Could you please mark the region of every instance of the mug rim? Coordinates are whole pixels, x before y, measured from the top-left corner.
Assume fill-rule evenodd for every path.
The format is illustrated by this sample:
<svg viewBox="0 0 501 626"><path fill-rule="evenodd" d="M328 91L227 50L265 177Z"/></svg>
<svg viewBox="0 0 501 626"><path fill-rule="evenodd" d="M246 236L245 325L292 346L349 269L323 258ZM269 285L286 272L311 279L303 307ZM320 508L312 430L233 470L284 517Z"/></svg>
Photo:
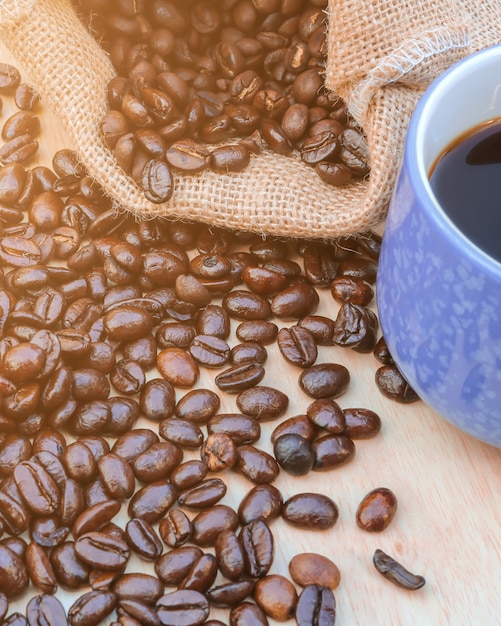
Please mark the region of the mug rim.
<svg viewBox="0 0 501 626"><path fill-rule="evenodd" d="M416 195L420 200L420 204L448 240L456 247L460 247L463 253L484 271L496 277L497 281L501 279L501 262L483 250L464 234L445 212L439 203L431 187L424 161L424 146L425 126L429 120L429 112L439 98L453 85L457 84L458 80L464 79L485 59L498 59L500 71L499 85L501 89L501 44L496 44L466 56L454 64L437 77L428 87L419 101L410 119L405 145L405 160L410 181Z"/></svg>

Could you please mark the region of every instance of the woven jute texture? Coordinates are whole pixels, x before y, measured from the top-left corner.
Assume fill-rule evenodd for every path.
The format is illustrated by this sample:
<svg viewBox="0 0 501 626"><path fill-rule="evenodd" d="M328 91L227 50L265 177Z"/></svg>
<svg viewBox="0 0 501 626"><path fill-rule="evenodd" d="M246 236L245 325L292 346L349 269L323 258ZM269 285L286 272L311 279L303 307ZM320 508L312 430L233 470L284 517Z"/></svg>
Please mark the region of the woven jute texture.
<svg viewBox="0 0 501 626"><path fill-rule="evenodd" d="M329 0L328 11L326 86L343 97L356 120L362 125L369 141L371 173L367 180L342 188L334 188L321 182L313 170L296 158L267 153L252 157L250 166L241 173L223 174L208 172L199 175L175 177L175 193L168 203L157 205L148 202L133 181L118 167L112 154L103 143L99 133L99 124L107 109L106 86L114 71L110 61L79 20L69 0L0 0L0 35L16 60L17 65L65 127L81 160L91 174L115 200L116 207L146 217L165 216L177 219L198 220L217 226L269 235L290 236L324 239L360 232L384 220L397 172L409 118L425 88L445 69L469 53L501 41L501 1L490 0Z"/></svg>

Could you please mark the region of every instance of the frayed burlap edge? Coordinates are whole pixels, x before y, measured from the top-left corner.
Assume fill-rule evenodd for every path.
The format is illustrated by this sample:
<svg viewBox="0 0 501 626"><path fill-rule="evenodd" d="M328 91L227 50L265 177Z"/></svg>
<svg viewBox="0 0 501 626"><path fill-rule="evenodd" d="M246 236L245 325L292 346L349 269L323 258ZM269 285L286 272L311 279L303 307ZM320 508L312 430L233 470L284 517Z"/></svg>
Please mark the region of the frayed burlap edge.
<svg viewBox="0 0 501 626"><path fill-rule="evenodd" d="M340 189L323 184L312 169L298 159L267 153L253 157L250 166L243 172L236 174L219 174L208 172L195 176L176 177L174 196L170 202L158 206L146 201L141 191L117 165L112 154L104 145L99 134L99 123L106 110L106 85L114 73L110 61L79 21L69 0L42 0L37 3L25 0L18 5L31 7L17 19L6 19L5 13L0 16L0 31L4 41L45 102L62 122L80 158L90 173L115 200L116 207L143 217L163 216L177 219L198 220L218 226L270 235L325 239L360 232L379 223L385 216L397 172L407 122L422 92L421 88L396 84L373 91L364 101L364 118L372 121L367 129L372 169L369 179Z"/></svg>

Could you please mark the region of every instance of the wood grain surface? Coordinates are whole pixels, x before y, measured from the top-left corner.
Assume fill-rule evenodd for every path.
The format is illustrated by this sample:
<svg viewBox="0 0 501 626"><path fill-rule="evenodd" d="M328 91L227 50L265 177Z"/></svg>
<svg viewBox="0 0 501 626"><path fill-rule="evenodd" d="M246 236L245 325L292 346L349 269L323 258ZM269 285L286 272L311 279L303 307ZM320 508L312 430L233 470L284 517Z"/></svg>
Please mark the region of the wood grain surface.
<svg viewBox="0 0 501 626"><path fill-rule="evenodd" d="M287 498L296 493L312 491L329 495L339 506L339 520L330 531L296 530L281 519L272 523L272 530L276 541L275 559L270 573L288 574L288 561L299 552L318 552L332 559L341 570L341 582L335 593L338 607L336 624L343 626L499 626L501 622L501 451L463 434L422 403L401 405L382 397L373 379L378 363L372 354L358 354L350 350L333 347L320 347L317 362L335 362L345 364L352 374L348 391L337 400L342 407L367 407L377 412L384 423L381 432L373 439L356 442L356 455L351 463L328 472L313 472L299 479L282 472L275 484ZM355 518L356 507L367 492L382 485L393 490L398 499L398 511L391 525L382 534L367 533L356 527ZM290 401L287 417L303 413L311 400L299 388L297 382L300 370L286 363L276 346L269 346L264 384L278 388L289 395ZM406 591L385 580L373 567L372 556L376 548L381 548L414 572L426 577L426 585L418 591ZM50 164L54 151L69 144L65 134L50 112L43 111L39 162ZM224 477L229 491L222 502L237 506L252 484L234 472L228 472ZM335 317L338 307L327 290L319 290L321 300L317 313ZM264 423L259 446L271 452L269 433L277 423ZM80 593L71 593L59 588L56 594L68 608ZM222 398L221 412L236 411L235 396L227 395ZM127 571L152 571L145 562L133 557ZM203 369L198 386L213 386L213 374ZM11 604L11 610L24 611L28 596ZM6 97L1 115L4 121L12 109ZM211 616L227 621L227 610L215 610ZM0 42L0 60L11 62L11 58ZM30 587L31 596L40 592ZM235 341L234 326L230 343Z"/></svg>

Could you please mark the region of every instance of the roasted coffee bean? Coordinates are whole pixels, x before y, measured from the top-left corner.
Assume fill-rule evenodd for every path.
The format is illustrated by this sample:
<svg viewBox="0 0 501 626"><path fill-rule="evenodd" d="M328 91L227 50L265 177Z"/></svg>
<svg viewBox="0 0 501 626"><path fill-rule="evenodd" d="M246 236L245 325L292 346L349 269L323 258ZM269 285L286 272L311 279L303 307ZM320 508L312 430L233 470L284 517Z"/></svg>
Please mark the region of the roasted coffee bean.
<svg viewBox="0 0 501 626"><path fill-rule="evenodd" d="M165 348L158 353L157 358L157 366L159 371L164 378L175 386L184 387L193 387L199 376L199 368L197 363L189 353L179 348Z"/></svg>
<svg viewBox="0 0 501 626"><path fill-rule="evenodd" d="M316 471L327 471L333 468L347 463L352 460L355 454L355 446L352 440L344 434L336 435L326 435L317 439L311 444L314 452L315 458L313 469Z"/></svg>
<svg viewBox="0 0 501 626"><path fill-rule="evenodd" d="M52 549L49 557L57 579L60 584L70 589L77 589L82 585L87 583L90 570L90 566L84 563L76 554L74 542L66 542L58 545Z"/></svg>
<svg viewBox="0 0 501 626"><path fill-rule="evenodd" d="M363 257L354 255L352 255L347 259L342 260L338 268L337 277L348 276L361 279L371 284L374 284L377 276L377 261Z"/></svg>
<svg viewBox="0 0 501 626"><path fill-rule="evenodd" d="M274 456L281 467L290 474L298 476L305 475L314 467L316 459L313 445L306 439L294 433L280 435L274 442Z"/></svg>
<svg viewBox="0 0 501 626"><path fill-rule="evenodd" d="M319 301L319 296L315 289L312 285L305 283L297 283L286 288L275 295L271 301L271 309L273 314L277 317L284 320L297 320L313 313L317 308Z"/></svg>
<svg viewBox="0 0 501 626"><path fill-rule="evenodd" d="M117 613L119 617L119 624L141 624L145 626L159 626L160 622L154 608L148 606L145 602L140 599L124 599L119 602Z"/></svg>
<svg viewBox="0 0 501 626"><path fill-rule="evenodd" d="M241 544L243 552L245 570L248 575L254 578L260 578L266 575L269 571L273 562L274 554L274 538L266 522L260 519L249 522L249 523L243 526L239 534L239 540Z"/></svg>
<svg viewBox="0 0 501 626"><path fill-rule="evenodd" d="M170 479L171 484L179 490L182 491L200 484L205 477L208 471L207 465L200 460L194 459L177 465L177 467L171 472Z"/></svg>
<svg viewBox="0 0 501 626"><path fill-rule="evenodd" d="M425 580L424 576L413 574L393 558L379 549L376 549L373 556L373 562L375 567L386 579L407 590L417 590L424 586Z"/></svg>
<svg viewBox="0 0 501 626"><path fill-rule="evenodd" d="M261 422L265 421L272 420L284 414L288 407L289 399L287 395L280 390L267 386L256 386L243 391L237 396L236 401L238 407L243 414L251 416Z"/></svg>
<svg viewBox="0 0 501 626"><path fill-rule="evenodd" d="M197 545L202 547L209 546L213 546L219 534L225 530L235 530L238 525L238 518L237 513L227 505L217 504L199 513L192 521L192 531L193 529L192 541Z"/></svg>
<svg viewBox="0 0 501 626"><path fill-rule="evenodd" d="M256 581L254 592L254 597L256 602L264 612L268 616L277 621L286 621L294 616L298 597L297 592L292 582L280 574L274 574L263 577Z"/></svg>
<svg viewBox="0 0 501 626"><path fill-rule="evenodd" d="M336 617L336 604L335 597L331 589L314 584L308 586L303 589L299 596L296 608L296 619L298 626L334 626Z"/></svg>
<svg viewBox="0 0 501 626"><path fill-rule="evenodd" d="M56 626L56 624L61 624L61 626L66 626L68 623L66 613L63 605L58 598L53 595L45 593L32 597L28 602L26 608L26 615L29 626L35 626L38 624L47 624L47 626Z"/></svg>
<svg viewBox="0 0 501 626"><path fill-rule="evenodd" d="M287 287L288 278L282 274L271 269L255 266L246 266L243 270L242 275L242 279L249 289L253 292L262 296L268 296L276 293Z"/></svg>
<svg viewBox="0 0 501 626"><path fill-rule="evenodd" d="M180 509L171 509L160 522L159 527L159 532L162 539L169 547L174 548L180 546L189 540L192 531L190 521L186 514Z"/></svg>
<svg viewBox="0 0 501 626"><path fill-rule="evenodd" d="M312 335L317 345L333 345L332 337L334 332L334 322L329 318L319 315L308 315L298 321L297 325L308 330Z"/></svg>
<svg viewBox="0 0 501 626"><path fill-rule="evenodd" d="M387 528L395 516L397 509L397 499L394 493L388 488L381 487L373 490L364 496L357 509L356 514L356 521L358 526L362 529L371 532L381 532Z"/></svg>
<svg viewBox="0 0 501 626"><path fill-rule="evenodd" d="M333 342L337 345L353 348L355 351L364 353L373 351L376 341L376 337L378 326L378 321L374 312L367 308L348 302L341 306L335 321L333 337Z"/></svg>
<svg viewBox="0 0 501 626"><path fill-rule="evenodd" d="M374 295L374 291L371 285L363 279L347 276L335 277L330 286L331 293L333 297L337 302L342 303L350 302L365 307L370 303Z"/></svg>
<svg viewBox="0 0 501 626"><path fill-rule="evenodd" d="M28 342L24 342L10 348L6 353L3 360L3 369L7 377L15 383L21 383L30 380L36 379L44 367L46 356L42 348L34 343Z"/></svg>
<svg viewBox="0 0 501 626"><path fill-rule="evenodd" d="M369 162L369 151L367 141L365 137L360 132L354 128L346 128L340 135L341 146L339 155L342 162L346 164L355 174L358 177L363 177L369 170L368 160Z"/></svg>
<svg viewBox="0 0 501 626"><path fill-rule="evenodd" d="M342 433L352 439L365 439L373 437L378 434L381 429L382 424L381 419L378 414L371 410L362 408L345 408L343 411L345 419L345 425Z"/></svg>
<svg viewBox="0 0 501 626"><path fill-rule="evenodd" d="M210 290L195 276L188 274L181 274L176 278L175 285L176 292L180 299L200 307L203 307L209 304L212 298Z"/></svg>
<svg viewBox="0 0 501 626"><path fill-rule="evenodd" d="M317 426L324 429L333 434L339 434L343 432L346 425L345 414L337 402L329 398L321 398L312 402L307 408L306 414L311 421Z"/></svg>
<svg viewBox="0 0 501 626"><path fill-rule="evenodd" d="M120 503L115 500L107 500L89 507L84 511L75 519L72 530L73 536L76 538L83 534L101 529L113 519L120 509Z"/></svg>
<svg viewBox="0 0 501 626"><path fill-rule="evenodd" d="M234 290L224 296L222 303L223 308L227 311L230 317L241 320L258 320L265 321L271 316L271 310L269 302L263 297L256 293L243 290Z"/></svg>
<svg viewBox="0 0 501 626"><path fill-rule="evenodd" d="M125 534L126 540L130 548L144 559L152 562L161 556L163 549L162 544L154 528L147 522L143 519L133 518L127 522L125 529ZM120 596L120 594L115 588L115 592Z"/></svg>
<svg viewBox="0 0 501 626"><path fill-rule="evenodd" d="M198 547L194 546L182 546L171 550L161 555L154 563L155 573L165 586L177 586L186 576L194 564L203 554L202 550Z"/></svg>
<svg viewBox="0 0 501 626"><path fill-rule="evenodd" d="M238 365L251 362L255 363L264 364L267 359L268 355L266 348L257 342L243 342L233 346L230 351L230 360L233 365Z"/></svg>
<svg viewBox="0 0 501 626"><path fill-rule="evenodd" d="M268 626L269 623L265 614L260 607L251 602L243 602L230 610L229 625L232 626Z"/></svg>
<svg viewBox="0 0 501 626"><path fill-rule="evenodd" d="M224 530L217 538L215 544L215 554L219 568L222 574L231 581L235 581L239 580L244 572L245 566L243 548L236 534L233 530Z"/></svg>
<svg viewBox="0 0 501 626"><path fill-rule="evenodd" d="M28 573L22 558L5 545L0 545L0 587L5 595L10 600L20 596L26 591L29 583Z"/></svg>
<svg viewBox="0 0 501 626"><path fill-rule="evenodd" d="M196 332L194 328L181 323L171 322L169 323L161 324L158 328L155 336L158 346L162 348L174 347L187 349L188 348L196 334Z"/></svg>
<svg viewBox="0 0 501 626"><path fill-rule="evenodd" d="M220 398L216 393L209 389L195 389L188 392L178 400L174 410L176 417L188 420L196 424L206 424L216 413L219 409L220 405Z"/></svg>
<svg viewBox="0 0 501 626"><path fill-rule="evenodd" d="M253 443L259 439L261 432L261 428L259 422L250 416L243 415L238 413L233 414L217 414L212 417L207 424L207 428L209 435L220 433L227 435L238 445Z"/></svg>
<svg viewBox="0 0 501 626"><path fill-rule="evenodd" d="M201 626L205 621L209 614L209 604L205 596L196 590L184 589L166 594L159 599L156 604L156 611L162 625L165 626L177 626L181 624L186 624L190 626Z"/></svg>
<svg viewBox="0 0 501 626"><path fill-rule="evenodd" d="M153 445L159 442L159 437L154 431L146 428L138 428L129 431L120 436L114 443L111 451L126 461L131 463L142 453L149 449Z"/></svg>
<svg viewBox="0 0 501 626"><path fill-rule="evenodd" d="M171 382L167 380L158 378L154 378L147 381L141 390L140 395L139 404L142 414L147 418L154 421L159 421L171 417L174 411L176 399L175 390Z"/></svg>
<svg viewBox="0 0 501 626"><path fill-rule="evenodd" d="M112 590L117 596L119 603L123 600L140 600L149 606L154 605L163 594L163 585L155 576L143 573L132 573L128 574L123 574L113 585Z"/></svg>
<svg viewBox="0 0 501 626"><path fill-rule="evenodd" d="M143 519L151 524L160 521L175 502L177 498L177 490L169 483L163 480L150 483L135 492L129 503L128 508L129 518L135 517Z"/></svg>
<svg viewBox="0 0 501 626"><path fill-rule="evenodd" d="M106 571L112 571L121 570L126 564L130 555L130 551L128 546L124 540L101 531L93 531L80 536L75 543L75 550L78 558L92 567Z"/></svg>
<svg viewBox="0 0 501 626"><path fill-rule="evenodd" d="M27 547L25 557L26 565L30 579L35 586L43 592L48 594L52 594L56 592L57 588L56 578L47 553L44 548L34 542L30 542Z"/></svg>
<svg viewBox="0 0 501 626"><path fill-rule="evenodd" d="M228 314L225 309L218 305L213 305L211 304L201 310L197 318L196 327L198 334L203 335L210 335L218 337L222 339L227 339L230 333L230 322Z"/></svg>
<svg viewBox="0 0 501 626"><path fill-rule="evenodd" d="M224 583L210 589L206 593L207 597L212 605L223 607L231 607L240 604L247 597L252 594L255 584L253 580L244 579L236 581Z"/></svg>
<svg viewBox="0 0 501 626"><path fill-rule="evenodd" d="M213 367L215 368L224 366L228 361L230 357L230 346L222 339L209 335L198 335L193 338L189 351L191 355L197 362L206 367Z"/></svg>
<svg viewBox="0 0 501 626"><path fill-rule="evenodd" d="M28 507L36 514L48 516L55 512L59 505L59 492L56 484L51 476L42 465L32 461L22 461L14 470L13 476L21 494Z"/></svg>
<svg viewBox="0 0 501 626"><path fill-rule="evenodd" d="M287 419L282 422L272 431L271 438L272 445L281 436L285 434L296 434L306 439L311 442L316 437L318 430L314 423L305 414L301 414Z"/></svg>
<svg viewBox="0 0 501 626"><path fill-rule="evenodd" d="M170 476L172 472L179 464L182 461L183 453L181 449L173 443L169 441L153 443L149 448L135 457L131 464L134 474L139 481L143 483L148 483L160 480Z"/></svg>
<svg viewBox="0 0 501 626"><path fill-rule="evenodd" d="M5 165L12 163L24 163L30 160L35 155L38 150L39 144L29 133L24 133L13 138L5 142L0 148L0 162Z"/></svg>
<svg viewBox="0 0 501 626"><path fill-rule="evenodd" d="M116 596L113 592L105 591L95 591L94 590L85 593L81 596L72 604L68 610L68 621L73 626L83 626L96 625L100 623L111 614L115 607L117 600Z"/></svg>
<svg viewBox="0 0 501 626"><path fill-rule="evenodd" d="M188 420L174 417L162 420L159 425L159 433L161 437L180 447L193 448L197 448L202 445L204 437L203 433L199 426Z"/></svg>
<svg viewBox="0 0 501 626"><path fill-rule="evenodd" d="M109 377L111 383L116 391L123 395L134 395L141 392L146 380L144 371L139 364L132 360L126 359L121 359L115 363L115 366L110 373Z"/></svg>
<svg viewBox="0 0 501 626"><path fill-rule="evenodd" d="M278 332L277 341L280 351L286 360L292 364L302 368L309 368L316 360L318 352L315 340L312 334L306 329L297 325L289 328L283 328Z"/></svg>
<svg viewBox="0 0 501 626"><path fill-rule="evenodd" d="M395 365L392 357L387 346L384 336L381 336L378 341L377 341L373 351L374 355L378 361L384 365Z"/></svg>
<svg viewBox="0 0 501 626"><path fill-rule="evenodd" d="M225 370L216 376L215 383L220 390L230 393L236 393L249 388L257 384L263 379L265 372L263 366L258 363L248 362L243 362L245 363L233 366Z"/></svg>
<svg viewBox="0 0 501 626"><path fill-rule="evenodd" d="M260 519L268 523L279 517L282 509L283 501L281 493L274 485L267 484L257 485L246 494L239 505L238 513L241 524L245 525L253 521Z"/></svg>
<svg viewBox="0 0 501 626"><path fill-rule="evenodd" d="M238 457L235 466L242 474L252 482L256 484L267 484L273 482L278 476L280 470L277 462L272 456L263 450L249 444L244 444L237 447Z"/></svg>
<svg viewBox="0 0 501 626"><path fill-rule="evenodd" d="M337 521L339 513L337 506L332 499L325 495L314 493L298 493L287 500L284 504L281 512L282 516L288 523L301 528L308 528L312 530L324 530L333 527Z"/></svg>
<svg viewBox="0 0 501 626"><path fill-rule="evenodd" d="M7 613L8 609L8 600L6 595L2 592L0 592L0 620L4 619Z"/></svg>
<svg viewBox="0 0 501 626"><path fill-rule="evenodd" d="M302 587L306 587L310 585L316 585L320 587L326 587L333 590L339 586L341 576L340 572L335 563L325 556L317 553L301 553L294 556L289 563L289 572L293 581Z"/></svg>
<svg viewBox="0 0 501 626"><path fill-rule="evenodd" d="M188 573L179 586L179 589L190 589L205 593L213 584L217 575L217 561L214 555L207 553L200 556L191 567Z"/></svg>
<svg viewBox="0 0 501 626"><path fill-rule="evenodd" d="M98 474L101 479L106 490L110 495L110 497L117 500L121 500L130 498L134 492L135 484L133 471L129 464L121 457L115 453L110 452L99 459L97 463Z"/></svg>
<svg viewBox="0 0 501 626"><path fill-rule="evenodd" d="M236 329L236 337L242 342L255 342L264 345L272 344L275 340L278 332L278 328L276 324L272 322L264 320L253 320L249 321L244 321L239 324Z"/></svg>
<svg viewBox="0 0 501 626"><path fill-rule="evenodd" d="M350 381L350 375L348 369L343 365L332 363L323 363L321 364L316 364L302 371L299 377L299 384L302 390L308 395L316 399L325 398L335 398L341 395L346 389Z"/></svg>
<svg viewBox="0 0 501 626"><path fill-rule="evenodd" d="M385 396L400 403L408 404L419 400L419 397L403 377L398 368L394 365L384 365L376 371L375 378L377 386L381 393Z"/></svg>
<svg viewBox="0 0 501 626"><path fill-rule="evenodd" d="M206 464L210 471L223 471L232 467L236 463L237 457L237 448L235 443L229 435L222 433L211 433L204 442L201 449L201 460Z"/></svg>
<svg viewBox="0 0 501 626"><path fill-rule="evenodd" d="M153 329L154 323L152 316L147 310L140 308L125 305L112 310L106 314L104 319L105 329L110 339L114 341L129 341L141 338L148 334Z"/></svg>
<svg viewBox="0 0 501 626"><path fill-rule="evenodd" d="M154 367L156 360L156 345L154 337L151 334L144 337L130 342L124 343L122 347L125 360L126 358L136 362L138 365L146 371Z"/></svg>

